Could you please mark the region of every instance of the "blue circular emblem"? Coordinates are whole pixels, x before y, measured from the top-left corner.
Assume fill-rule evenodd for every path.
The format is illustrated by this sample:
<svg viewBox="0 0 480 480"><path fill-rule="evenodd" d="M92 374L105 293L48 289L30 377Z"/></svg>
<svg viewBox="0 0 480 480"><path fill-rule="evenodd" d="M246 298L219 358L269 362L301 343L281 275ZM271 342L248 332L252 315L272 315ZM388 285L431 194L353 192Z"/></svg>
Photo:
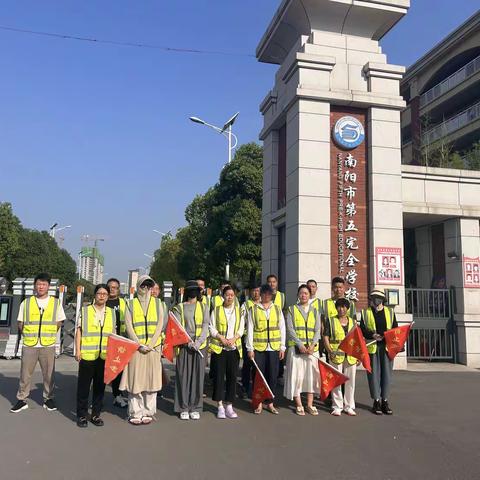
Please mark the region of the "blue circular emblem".
<svg viewBox="0 0 480 480"><path fill-rule="evenodd" d="M350 116L344 116L337 121L333 130L333 136L336 144L339 146L349 150L357 147L362 144L365 138L365 132L362 123L354 117Z"/></svg>

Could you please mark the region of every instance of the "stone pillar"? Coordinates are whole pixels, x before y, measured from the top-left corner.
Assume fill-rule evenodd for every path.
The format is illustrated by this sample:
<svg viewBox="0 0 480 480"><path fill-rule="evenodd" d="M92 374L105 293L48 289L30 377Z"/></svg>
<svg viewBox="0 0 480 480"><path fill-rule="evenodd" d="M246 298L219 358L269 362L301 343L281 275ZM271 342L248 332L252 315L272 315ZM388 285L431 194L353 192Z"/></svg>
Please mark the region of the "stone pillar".
<svg viewBox="0 0 480 480"><path fill-rule="evenodd" d="M312 278L318 281L318 298L327 298L330 294L330 178L330 105L326 102L298 100L289 109L287 115L287 199L286 222L286 251L287 265L286 292L290 303L295 301L298 285Z"/></svg>
<svg viewBox="0 0 480 480"><path fill-rule="evenodd" d="M457 334L457 359L460 363L476 368L480 368L480 320L478 314L480 310L480 289L464 287L463 257L480 257L480 231L478 219L456 218L445 222L445 250L447 254L446 263L446 275L447 285L455 287L455 301L454 318ZM448 252L457 254L454 258L448 256Z"/></svg>

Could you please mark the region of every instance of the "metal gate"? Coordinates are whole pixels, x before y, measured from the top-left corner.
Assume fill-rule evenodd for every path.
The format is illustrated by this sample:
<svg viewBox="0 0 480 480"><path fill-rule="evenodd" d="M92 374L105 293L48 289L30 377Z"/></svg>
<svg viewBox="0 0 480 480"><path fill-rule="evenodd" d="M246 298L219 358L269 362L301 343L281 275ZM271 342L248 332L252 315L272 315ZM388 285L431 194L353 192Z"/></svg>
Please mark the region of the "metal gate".
<svg viewBox="0 0 480 480"><path fill-rule="evenodd" d="M441 360L455 362L456 358L456 350L455 327L453 318L454 296L452 291L445 289L416 289L406 288L405 292L406 296L406 312L413 315L414 324L411 330L407 347L407 357L413 359L430 360Z"/></svg>

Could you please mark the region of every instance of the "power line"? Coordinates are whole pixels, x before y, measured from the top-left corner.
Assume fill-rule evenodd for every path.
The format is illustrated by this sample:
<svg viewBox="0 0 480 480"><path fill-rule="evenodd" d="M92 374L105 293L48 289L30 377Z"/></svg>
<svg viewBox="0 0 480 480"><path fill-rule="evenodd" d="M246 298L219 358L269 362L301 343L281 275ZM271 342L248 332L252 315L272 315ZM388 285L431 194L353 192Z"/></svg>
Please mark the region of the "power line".
<svg viewBox="0 0 480 480"><path fill-rule="evenodd" d="M238 56L245 57L255 57L251 54L233 52L209 50L192 49L157 45L134 42L128 42L100 39L96 38L48 32L24 29L0 25L0 30L42 36L71 40L83 41L95 44L105 44L117 46L143 48L160 50L171 53L201 54L208 55Z"/></svg>

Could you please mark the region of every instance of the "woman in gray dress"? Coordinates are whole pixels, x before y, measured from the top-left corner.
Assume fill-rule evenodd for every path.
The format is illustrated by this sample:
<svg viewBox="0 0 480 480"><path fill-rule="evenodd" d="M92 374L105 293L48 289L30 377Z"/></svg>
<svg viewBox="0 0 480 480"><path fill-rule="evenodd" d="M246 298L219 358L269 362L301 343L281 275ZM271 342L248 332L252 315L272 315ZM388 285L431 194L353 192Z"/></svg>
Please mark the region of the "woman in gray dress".
<svg viewBox="0 0 480 480"><path fill-rule="evenodd" d="M189 344L178 347L176 354L176 380L174 402L174 410L182 420L198 420L203 409L203 393L205 365L206 367L208 329L210 318L207 306L202 303L200 289L196 281L191 280L186 283L184 291L184 301L174 307L173 312L178 321L185 329L192 340Z"/></svg>

